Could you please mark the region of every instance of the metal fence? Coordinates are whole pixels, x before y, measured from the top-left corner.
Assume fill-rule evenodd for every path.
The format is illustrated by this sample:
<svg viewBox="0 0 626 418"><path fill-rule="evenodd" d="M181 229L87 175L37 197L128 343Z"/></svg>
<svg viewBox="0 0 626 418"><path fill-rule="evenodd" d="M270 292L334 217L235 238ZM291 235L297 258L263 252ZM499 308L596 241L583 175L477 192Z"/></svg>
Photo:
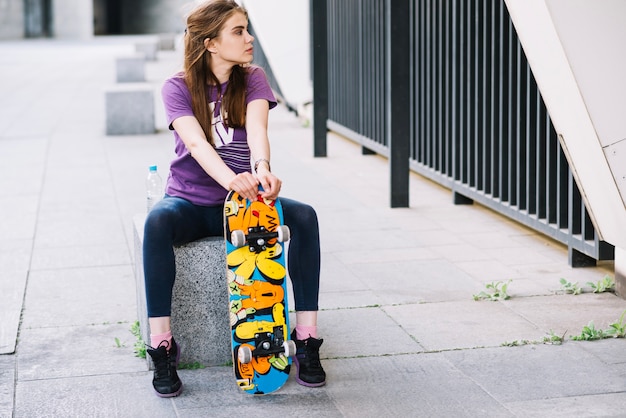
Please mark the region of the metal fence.
<svg viewBox="0 0 626 418"><path fill-rule="evenodd" d="M389 156L394 136L393 125L404 123L397 115L398 103L393 101L393 92L408 88L408 100L401 104L407 111L408 142L407 151L408 168L451 189L456 204L475 201L565 244L569 250L569 263L573 266L593 265L598 260L614 259L614 246L598 239L566 160L503 0L312 0L314 56L314 90L325 89L328 103L322 103L325 95L314 91L314 102L323 109L314 118L325 118L325 126L363 145L364 150ZM409 68L406 80L402 80L402 68L398 71L394 63L408 58ZM320 63L327 71L320 83ZM316 143L323 140L318 132L314 134ZM400 188L408 188L408 182L399 181ZM320 17L325 18L325 24L320 24ZM396 26L409 25L403 29Z"/></svg>

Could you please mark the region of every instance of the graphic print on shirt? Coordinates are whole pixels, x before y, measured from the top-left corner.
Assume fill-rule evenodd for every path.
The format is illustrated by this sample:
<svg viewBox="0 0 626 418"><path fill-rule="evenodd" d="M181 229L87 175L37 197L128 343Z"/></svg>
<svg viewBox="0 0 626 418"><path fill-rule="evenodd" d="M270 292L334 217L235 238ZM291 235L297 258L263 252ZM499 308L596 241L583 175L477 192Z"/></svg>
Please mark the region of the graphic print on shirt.
<svg viewBox="0 0 626 418"><path fill-rule="evenodd" d="M211 123L212 127L212 134L214 141L215 147L219 148L228 144L233 141L234 133L234 129L230 129L224 124L224 120L222 116L221 107L221 102L219 99L217 102L213 102L209 103L209 108L212 115L212 119Z"/></svg>

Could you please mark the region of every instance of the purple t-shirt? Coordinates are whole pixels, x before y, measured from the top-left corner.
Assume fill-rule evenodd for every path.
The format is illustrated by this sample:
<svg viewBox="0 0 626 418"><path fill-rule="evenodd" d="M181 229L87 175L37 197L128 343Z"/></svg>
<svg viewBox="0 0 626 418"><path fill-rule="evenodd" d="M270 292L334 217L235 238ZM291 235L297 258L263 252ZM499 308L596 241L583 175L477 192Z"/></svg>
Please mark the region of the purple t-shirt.
<svg viewBox="0 0 626 418"><path fill-rule="evenodd" d="M228 191L207 174L191 155L176 131L174 131L176 157L171 161L169 174L166 184L165 192L169 195L184 198L197 205L206 206L222 205ZM247 141L246 128L233 128L226 126L223 122L221 112L221 101L216 102L217 98L217 88L208 86L208 106L213 109L212 128L212 135L217 153L227 165L236 173L251 171L250 160L250 152ZM183 77L183 73L179 73L166 80L162 88L162 95L168 124L172 130L172 122L181 116L194 116L192 109L191 96ZM250 66L247 71L246 105L254 100L263 99L268 100L270 109L276 106L277 102L264 72L260 67ZM223 83L220 90L224 92L228 83Z"/></svg>

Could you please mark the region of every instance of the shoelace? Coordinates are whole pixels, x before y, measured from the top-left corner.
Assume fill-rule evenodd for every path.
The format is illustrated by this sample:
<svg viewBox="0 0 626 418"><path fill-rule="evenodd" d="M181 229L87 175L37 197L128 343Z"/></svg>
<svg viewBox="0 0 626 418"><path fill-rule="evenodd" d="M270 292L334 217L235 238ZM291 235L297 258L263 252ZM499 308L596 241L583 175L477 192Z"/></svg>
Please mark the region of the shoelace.
<svg viewBox="0 0 626 418"><path fill-rule="evenodd" d="M165 356L158 358L154 361L156 378L159 379L171 376L172 357L167 350Z"/></svg>
<svg viewBox="0 0 626 418"><path fill-rule="evenodd" d="M318 350L311 348L307 345L305 347L306 357L305 357L307 364L310 369L318 369L316 370L322 369L321 363Z"/></svg>

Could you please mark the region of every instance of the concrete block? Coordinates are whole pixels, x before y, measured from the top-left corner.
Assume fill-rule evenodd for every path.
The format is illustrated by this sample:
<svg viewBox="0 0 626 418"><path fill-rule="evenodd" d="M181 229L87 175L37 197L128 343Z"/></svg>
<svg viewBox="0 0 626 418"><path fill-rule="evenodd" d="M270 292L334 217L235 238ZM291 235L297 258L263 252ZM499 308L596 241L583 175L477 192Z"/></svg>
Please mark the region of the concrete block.
<svg viewBox="0 0 626 418"><path fill-rule="evenodd" d="M155 39L154 41L150 41L140 42L135 44L135 49L137 53L144 54L146 61L157 61L157 54L159 47L159 40Z"/></svg>
<svg viewBox="0 0 626 418"><path fill-rule="evenodd" d="M214 366L223 365L232 361L226 273L225 244L222 237L209 237L175 248L176 266L176 279L173 291L172 312L172 329L174 337L181 347L181 363L200 363L206 366ZM137 291L137 312L144 341L149 342L149 329L146 306L142 256L143 232L145 214L139 214L134 216L135 256L135 275ZM149 366L152 362L147 358Z"/></svg>
<svg viewBox="0 0 626 418"><path fill-rule="evenodd" d="M177 35L176 33L161 33L163 34L159 34L159 41L158 46L159 50L167 50L171 51L175 50Z"/></svg>
<svg viewBox="0 0 626 418"><path fill-rule="evenodd" d="M155 126L155 112L154 93L153 89L150 85L143 83L123 83L109 87L105 92L106 126L106 135L115 135L153 134L156 130Z"/></svg>
<svg viewBox="0 0 626 418"><path fill-rule="evenodd" d="M121 83L132 82L145 82L145 58L143 54L134 54L127 56L121 56L116 59L116 81Z"/></svg>

